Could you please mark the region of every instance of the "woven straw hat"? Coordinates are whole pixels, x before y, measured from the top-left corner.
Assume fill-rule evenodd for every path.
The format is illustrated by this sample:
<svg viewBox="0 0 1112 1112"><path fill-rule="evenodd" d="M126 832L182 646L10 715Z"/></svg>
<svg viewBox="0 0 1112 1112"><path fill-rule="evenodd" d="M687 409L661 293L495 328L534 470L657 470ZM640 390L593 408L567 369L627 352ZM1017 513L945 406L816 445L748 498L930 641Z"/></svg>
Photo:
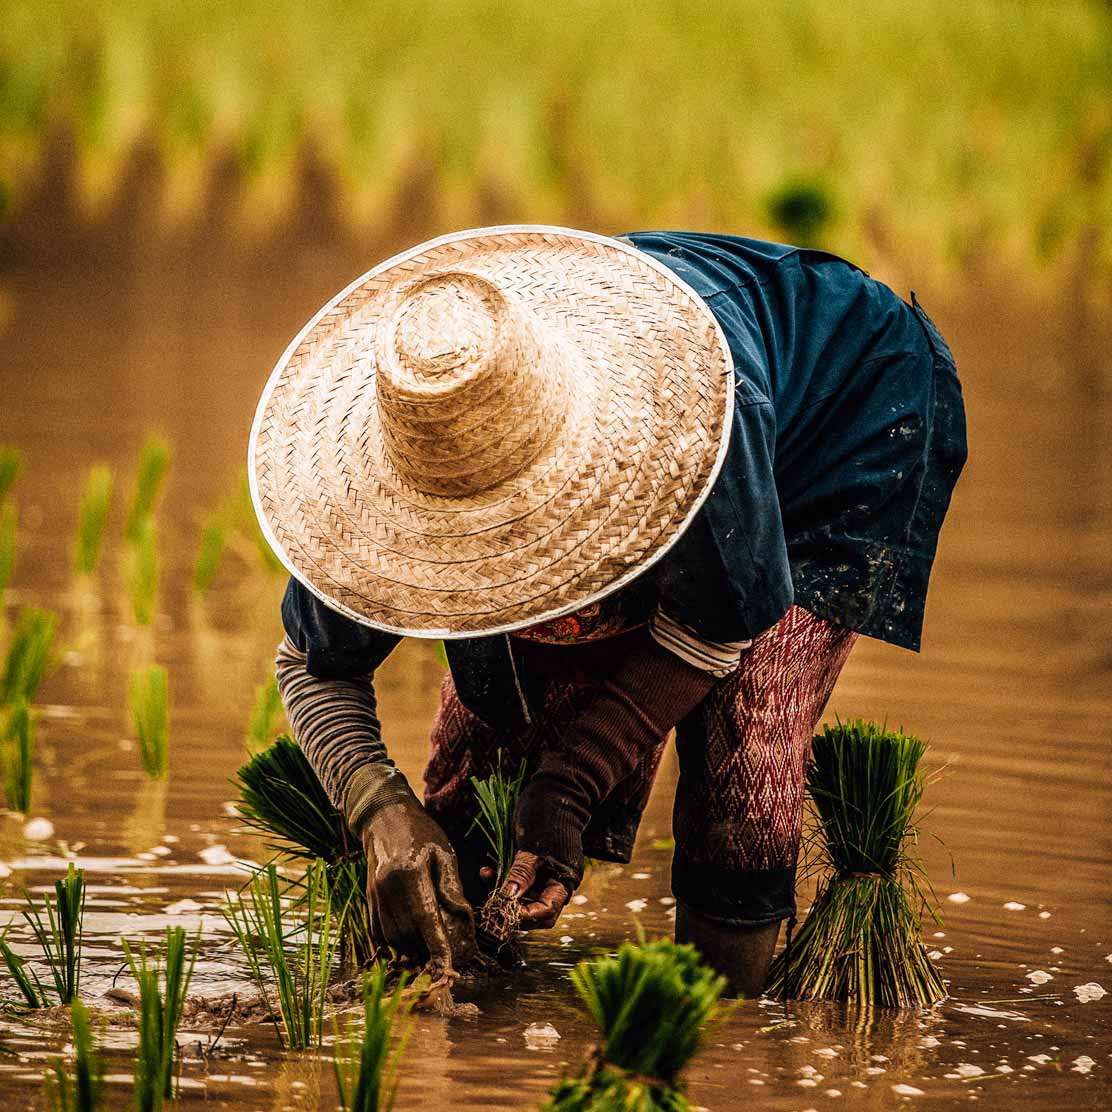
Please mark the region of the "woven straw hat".
<svg viewBox="0 0 1112 1112"><path fill-rule="evenodd" d="M327 605L366 625L405 635L451 638L512 631L568 613L615 591L661 557L682 533L709 492L725 453L732 411L733 365L723 334L704 301L670 270L625 242L585 232L546 226L506 226L464 231L423 243L382 263L343 290L307 324L281 357L264 390L252 429L249 471L255 507L268 541L289 571Z"/></svg>

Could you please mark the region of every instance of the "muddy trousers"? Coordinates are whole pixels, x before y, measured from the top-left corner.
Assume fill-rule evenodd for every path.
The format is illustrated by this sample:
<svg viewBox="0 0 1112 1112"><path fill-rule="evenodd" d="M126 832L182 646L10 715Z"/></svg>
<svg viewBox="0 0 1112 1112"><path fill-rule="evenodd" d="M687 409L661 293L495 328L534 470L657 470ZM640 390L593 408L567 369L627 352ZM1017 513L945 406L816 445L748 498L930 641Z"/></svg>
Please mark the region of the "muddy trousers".
<svg viewBox="0 0 1112 1112"><path fill-rule="evenodd" d="M718 682L706 699L675 729L680 771L672 819L675 844L671 889L678 901L725 926L763 926L795 914L795 873L800 844L805 769L812 735L857 635L794 606L777 625L758 637L735 673ZM524 662L544 675L544 709L531 727L517 734L491 728L461 704L449 676L443 683L441 704L432 728L430 759L425 773L427 810L446 830L459 854L465 885L471 890L486 852L479 833L471 828L475 800L469 777L488 775L498 759L509 770L557 744L621 650L621 638L580 646L526 646ZM605 800L584 834L584 851L589 857L627 862L666 742Z"/></svg>

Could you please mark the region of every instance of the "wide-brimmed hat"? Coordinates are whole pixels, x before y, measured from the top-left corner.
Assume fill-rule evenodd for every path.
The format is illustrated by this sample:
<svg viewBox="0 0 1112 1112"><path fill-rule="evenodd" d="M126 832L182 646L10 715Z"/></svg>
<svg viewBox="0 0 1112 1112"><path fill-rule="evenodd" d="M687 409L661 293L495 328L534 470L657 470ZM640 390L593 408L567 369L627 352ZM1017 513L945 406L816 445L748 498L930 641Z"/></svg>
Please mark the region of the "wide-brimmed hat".
<svg viewBox="0 0 1112 1112"><path fill-rule="evenodd" d="M262 394L251 435L249 472L255 507L267 539L290 572L327 605L366 625L414 637L460 637L513 631L578 609L621 587L659 559L684 531L707 495L725 456L732 411L733 363L721 329L704 301L672 271L628 243L583 231L543 226L504 226L463 231L425 242L382 263L349 285L318 312L283 353Z"/></svg>

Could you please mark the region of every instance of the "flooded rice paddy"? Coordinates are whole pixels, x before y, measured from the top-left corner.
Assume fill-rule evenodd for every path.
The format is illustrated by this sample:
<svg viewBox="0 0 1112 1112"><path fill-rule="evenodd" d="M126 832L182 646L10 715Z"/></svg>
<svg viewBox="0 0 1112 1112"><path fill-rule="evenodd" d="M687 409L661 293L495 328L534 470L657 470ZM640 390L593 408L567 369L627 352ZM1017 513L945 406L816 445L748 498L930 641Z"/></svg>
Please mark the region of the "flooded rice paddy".
<svg viewBox="0 0 1112 1112"><path fill-rule="evenodd" d="M320 303L393 245L360 252L306 226L251 250L230 245L212 228L153 245L117 219L111 233L83 238L28 221L1 244L0 441L22 449L27 468L14 492L20 511L18 562L4 620L24 605L44 605L62 614L62 664L44 684L31 813L0 816L0 924L16 914L23 886L40 893L74 859L88 871L84 998L97 1005L123 965L119 937L156 939L169 923L203 931L202 954L191 991L213 996L250 990L248 970L219 913L225 890L243 882L242 862L266 859L259 842L239 832L229 804L256 686L269 676L283 579L263 571L251 549L232 549L204 597L189 587L200 522L240 468L254 400L282 346ZM933 1012L855 1012L836 1007L744 1002L712 1036L688 1076L694 1103L708 1109L942 1108L975 1103L985 1108L1097 1109L1112 1106L1112 726L1112 368L1092 322L1036 313L1018 295L937 299L920 292L955 348L969 401L971 461L942 541L922 657L862 641L840 681L827 714L881 718L928 738L939 781L929 790L925 853L945 922L925 929L951 997ZM667 839L675 765L666 760L631 866L594 868L556 930L533 937L525 971L461 988L458 997L478 1004L477 1020L421 1015L405 1060L398 1109L534 1108L557 1076L583 1059L594 1034L577 1009L567 973L577 960L644 929L651 936L671 930ZM104 564L92 583L76 584L69 570L78 491L88 465L104 459L124 481L146 432L161 429L175 454L159 521L162 582L154 625L137 630L124 586L119 496ZM334 1107L330 1054L282 1053L269 1026L194 1031L185 1023L182 1104L235 1110ZM380 672L380 709L391 754L418 781L441 670L430 644L405 643ZM46 1018L0 1021L0 1094L6 1107L43 1107L41 1072L67 1041L67 1028ZM170 779L152 782L143 772L126 708L127 671L155 659L170 670ZM131 1032L114 1026L107 1035L113 1108L129 1101ZM554 1026L560 1040L526 1038L536 1023Z"/></svg>

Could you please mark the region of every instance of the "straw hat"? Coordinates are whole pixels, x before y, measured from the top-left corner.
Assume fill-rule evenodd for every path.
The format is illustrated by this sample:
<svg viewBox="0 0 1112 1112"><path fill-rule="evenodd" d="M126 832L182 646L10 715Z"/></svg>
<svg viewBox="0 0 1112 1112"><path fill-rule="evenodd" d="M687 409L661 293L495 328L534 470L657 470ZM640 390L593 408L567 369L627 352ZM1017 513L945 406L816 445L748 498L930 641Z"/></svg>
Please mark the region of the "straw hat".
<svg viewBox="0 0 1112 1112"><path fill-rule="evenodd" d="M365 624L407 636L461 637L512 631L571 612L616 590L661 557L682 533L707 495L724 458L732 411L733 365L721 328L701 298L670 270L625 242L586 232L547 226L505 226L463 231L423 243L382 263L343 290L308 323L282 355L262 394L251 435L249 471L255 507L267 539L289 571L329 606Z"/></svg>

